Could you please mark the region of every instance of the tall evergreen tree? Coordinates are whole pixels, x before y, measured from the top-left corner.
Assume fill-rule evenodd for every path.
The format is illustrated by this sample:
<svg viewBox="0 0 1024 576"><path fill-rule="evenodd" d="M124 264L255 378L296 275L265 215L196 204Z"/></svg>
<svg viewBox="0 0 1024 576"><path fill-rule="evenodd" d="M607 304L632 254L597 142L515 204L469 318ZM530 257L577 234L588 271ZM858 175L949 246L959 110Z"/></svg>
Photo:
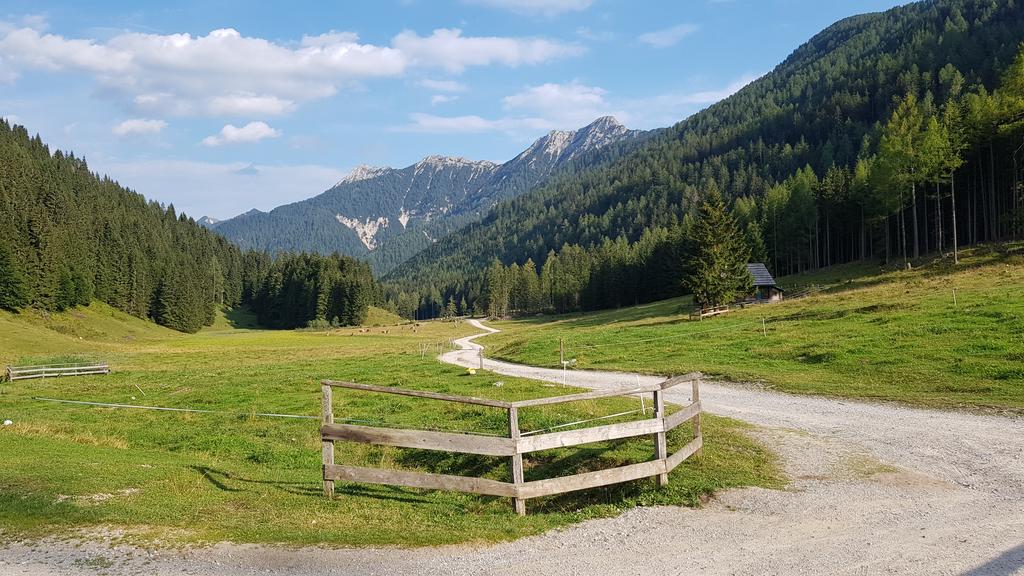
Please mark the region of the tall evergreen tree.
<svg viewBox="0 0 1024 576"><path fill-rule="evenodd" d="M0 309L15 311L25 306L28 302L27 286L24 276L15 261L13 255L5 242L0 241Z"/></svg>
<svg viewBox="0 0 1024 576"><path fill-rule="evenodd" d="M749 248L734 219L728 212L718 191L712 187L700 208L698 217L690 234L690 241L694 251L689 260L689 273L686 280L687 286L693 294L695 303L702 307L712 307L730 303L739 295L743 295L752 288L752 279L746 265L749 260Z"/></svg>

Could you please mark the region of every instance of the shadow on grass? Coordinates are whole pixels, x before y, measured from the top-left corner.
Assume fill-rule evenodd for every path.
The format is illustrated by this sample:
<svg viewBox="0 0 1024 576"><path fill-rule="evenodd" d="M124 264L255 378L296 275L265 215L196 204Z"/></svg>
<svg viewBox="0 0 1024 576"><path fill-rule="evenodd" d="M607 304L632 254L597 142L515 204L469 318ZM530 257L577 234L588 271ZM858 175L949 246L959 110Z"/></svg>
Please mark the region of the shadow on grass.
<svg viewBox="0 0 1024 576"><path fill-rule="evenodd" d="M348 496L417 504L435 504L434 500L423 496L426 492L417 493L417 489L379 485L366 485L350 483L335 483L335 495L342 494Z"/></svg>
<svg viewBox="0 0 1024 576"><path fill-rule="evenodd" d="M285 492L299 496L320 495L320 488L310 486L308 482L295 482L260 480L236 476L231 473L203 466L189 466L218 490L235 493L246 492L245 488L237 488L228 485L228 481L247 484L271 486Z"/></svg>
<svg viewBox="0 0 1024 576"><path fill-rule="evenodd" d="M260 327L255 314L246 308L240 306L225 311L225 317L229 324L234 328L240 328L255 329Z"/></svg>

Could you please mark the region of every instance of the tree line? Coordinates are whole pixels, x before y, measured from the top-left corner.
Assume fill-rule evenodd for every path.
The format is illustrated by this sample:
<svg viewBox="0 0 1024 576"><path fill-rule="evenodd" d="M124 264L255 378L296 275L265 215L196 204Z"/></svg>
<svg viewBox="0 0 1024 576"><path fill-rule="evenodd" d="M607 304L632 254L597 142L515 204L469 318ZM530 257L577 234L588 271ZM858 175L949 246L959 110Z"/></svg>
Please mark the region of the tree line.
<svg viewBox="0 0 1024 576"><path fill-rule="evenodd" d="M345 257L286 254L273 258L258 252L246 252L169 207L149 200L106 177L91 173L85 160L59 150L51 152L38 135L31 137L25 128L0 119L0 220L5 226L0 238L0 308L15 311L28 307L46 311L60 311L99 300L130 314L183 332L194 332L214 321L218 308L251 305L269 327L291 327L317 320L349 324L360 322L378 291L366 265Z"/></svg>

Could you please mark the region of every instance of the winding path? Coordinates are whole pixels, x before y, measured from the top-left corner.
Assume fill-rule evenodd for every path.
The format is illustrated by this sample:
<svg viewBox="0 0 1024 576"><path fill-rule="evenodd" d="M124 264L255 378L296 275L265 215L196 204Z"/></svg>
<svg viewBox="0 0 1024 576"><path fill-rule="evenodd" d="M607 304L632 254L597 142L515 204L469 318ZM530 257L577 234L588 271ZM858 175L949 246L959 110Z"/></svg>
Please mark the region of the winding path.
<svg viewBox="0 0 1024 576"><path fill-rule="evenodd" d="M432 575L495 574L521 576L548 574L614 575L681 574L723 575L744 574L901 574L987 576L1024 575L1024 420L778 393L744 386L705 383L701 399L707 411L757 424L755 434L779 453L792 482L786 490L742 489L727 491L699 509L673 507L635 508L615 518L589 521L542 535L487 547L463 546L406 550L384 549L284 549L226 544L188 552L147 552L145 556L129 549L108 573L195 574L239 575L248 574L415 574ZM43 561L29 546L15 545L0 553L0 574L44 575L82 573L80 559L111 553L99 545L87 544L57 549L62 562ZM621 373L552 370L484 359L485 368L499 374L598 388L657 378ZM442 361L466 367L478 367L480 345L473 340L496 331L472 320L483 333L456 341L462 349L442 355ZM688 401L688 391L669 391L668 400Z"/></svg>
<svg viewBox="0 0 1024 576"><path fill-rule="evenodd" d="M638 529L616 544L638 554L599 554L597 546L569 558L538 553L535 560L558 570L589 564L605 573L632 573L628 559L663 557L665 566L698 567L710 574L809 573L1024 574L1024 419L916 409L890 404L876 404L773 392L752 387L707 383L702 388L702 403L709 412L739 419L768 428L762 435L781 454L794 483L788 491L736 490L702 510L639 509L617 519L587 523L566 532L579 535L605 525L617 532L621 525ZM610 372L557 370L484 359L484 368L500 374L596 388L659 380L655 377ZM472 319L468 321L484 332L455 341L461 349L442 355L442 361L461 366L478 366L480 345L473 340L498 331ZM689 391L683 387L667 392L669 401L689 402ZM539 537L527 547L566 536L561 535ZM895 472L870 474L891 467ZM647 524L657 535L644 534Z"/></svg>

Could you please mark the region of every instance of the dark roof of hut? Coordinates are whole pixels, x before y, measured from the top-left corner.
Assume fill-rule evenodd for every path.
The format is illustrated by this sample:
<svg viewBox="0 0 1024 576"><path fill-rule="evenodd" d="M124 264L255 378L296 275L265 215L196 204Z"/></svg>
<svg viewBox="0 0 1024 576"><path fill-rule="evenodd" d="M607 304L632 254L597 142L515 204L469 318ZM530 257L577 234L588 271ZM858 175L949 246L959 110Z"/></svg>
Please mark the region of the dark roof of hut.
<svg viewBox="0 0 1024 576"><path fill-rule="evenodd" d="M776 282L763 263L748 263L747 268L754 280L754 286L776 286Z"/></svg>

